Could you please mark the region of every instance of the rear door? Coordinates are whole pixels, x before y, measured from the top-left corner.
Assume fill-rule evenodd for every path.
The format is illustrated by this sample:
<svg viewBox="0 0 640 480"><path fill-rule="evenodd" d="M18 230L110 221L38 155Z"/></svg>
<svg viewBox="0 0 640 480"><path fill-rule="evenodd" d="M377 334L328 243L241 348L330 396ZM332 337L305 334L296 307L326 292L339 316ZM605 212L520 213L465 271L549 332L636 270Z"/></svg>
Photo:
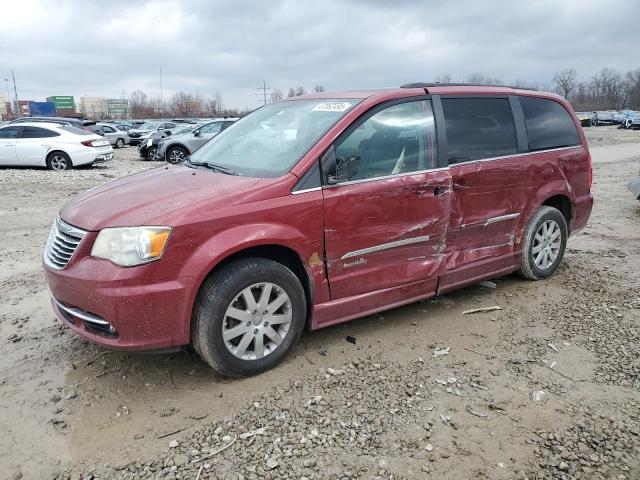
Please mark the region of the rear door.
<svg viewBox="0 0 640 480"><path fill-rule="evenodd" d="M22 127L18 126L7 126L9 127L0 128L0 165L14 165L17 163L16 154L16 143Z"/></svg>
<svg viewBox="0 0 640 480"><path fill-rule="evenodd" d="M516 129L512 105L514 101L507 96L497 97L453 97L441 96L441 101L446 133L446 156L453 183L453 190L450 226L447 235L447 271L509 255L513 252L517 226L532 191L534 180L524 173L523 160L518 154L526 148ZM473 274L464 274L461 279L443 278L441 288L447 287L447 283L473 279ZM513 258L506 258L505 263L511 264Z"/></svg>
<svg viewBox="0 0 640 480"><path fill-rule="evenodd" d="M339 138L323 159L325 219L325 243L327 266L332 299L338 299L410 284L403 296L426 294L435 291L439 274L444 270L443 256L451 196L451 180L447 169L438 169L434 119L430 99L395 102L378 107L359 120Z"/></svg>
<svg viewBox="0 0 640 480"><path fill-rule="evenodd" d="M116 141L118 137L118 132L113 127L106 125L101 125L100 128L102 136L106 137L110 142L113 145Z"/></svg>
<svg viewBox="0 0 640 480"><path fill-rule="evenodd" d="M42 166L46 166L46 155L52 146L55 138L59 136L58 133L43 127L24 126L20 137L16 143L16 153L18 164L23 165Z"/></svg>

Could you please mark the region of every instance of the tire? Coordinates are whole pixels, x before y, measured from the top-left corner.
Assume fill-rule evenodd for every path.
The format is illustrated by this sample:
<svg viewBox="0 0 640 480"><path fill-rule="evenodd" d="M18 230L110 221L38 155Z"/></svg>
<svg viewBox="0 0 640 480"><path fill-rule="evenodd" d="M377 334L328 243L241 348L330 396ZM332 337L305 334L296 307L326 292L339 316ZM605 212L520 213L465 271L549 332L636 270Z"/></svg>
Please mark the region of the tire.
<svg viewBox="0 0 640 480"><path fill-rule="evenodd" d="M539 280L550 277L556 272L564 256L568 235L568 228L565 218L559 210L548 206L542 206L535 213L531 219L525 231L521 262L521 267L518 273L523 277L530 280ZM554 241L555 232L559 232L559 237ZM548 229L549 235L545 234L545 224Z"/></svg>
<svg viewBox="0 0 640 480"><path fill-rule="evenodd" d="M147 159L151 161L156 161L161 160L161 156L159 156L157 147L152 147L148 149L147 154Z"/></svg>
<svg viewBox="0 0 640 480"><path fill-rule="evenodd" d="M67 170L73 168L72 162L69 156L63 152L57 151L49 154L46 160L47 168L54 171L62 171Z"/></svg>
<svg viewBox="0 0 640 480"><path fill-rule="evenodd" d="M123 148L125 144L125 143L124 139L120 138L119 137L116 141L115 146L117 148Z"/></svg>
<svg viewBox="0 0 640 480"><path fill-rule="evenodd" d="M292 271L280 263L262 258L247 258L234 261L223 266L204 282L195 301L191 336L193 347L205 362L220 373L230 377L245 377L261 373L277 365L287 354L300 337L306 321L306 297L301 283ZM252 295L256 308L269 308L264 305L274 305L276 315L254 314L246 295ZM264 303L261 299L266 285L271 285L270 295ZM268 324L267 319L275 320L279 316L277 329ZM274 329L281 339L277 345L272 339ZM263 341L262 356L258 355L259 347L259 337ZM280 306L275 302L285 297L284 303ZM243 320L228 315L230 312ZM229 334L223 339L223 331ZM284 322L286 318L290 318L289 323Z"/></svg>
<svg viewBox="0 0 640 480"><path fill-rule="evenodd" d="M167 150L166 157L168 163L175 164L179 164L183 162L189 154L187 150L181 147L172 147Z"/></svg>

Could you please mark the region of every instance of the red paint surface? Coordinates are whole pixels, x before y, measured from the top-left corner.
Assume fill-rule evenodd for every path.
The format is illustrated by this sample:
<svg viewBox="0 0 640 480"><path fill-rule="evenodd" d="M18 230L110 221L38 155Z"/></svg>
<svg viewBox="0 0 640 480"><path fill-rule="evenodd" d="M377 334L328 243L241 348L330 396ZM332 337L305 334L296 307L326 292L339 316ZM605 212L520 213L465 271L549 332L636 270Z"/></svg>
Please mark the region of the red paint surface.
<svg viewBox="0 0 640 480"><path fill-rule="evenodd" d="M362 102L337 123L285 176L274 179L252 179L181 167L162 168L118 180L75 197L61 212L63 221L89 231L65 270L54 271L44 267L51 293L64 304L85 310L109 320L119 334L114 339L87 331L80 323L72 324L53 308L66 325L93 341L116 348L146 349L170 347L189 343L193 301L203 280L225 259L250 247L276 245L287 248L299 257L308 277L313 305L308 325L317 328L418 300L518 269L521 235L532 213L548 198L560 194L571 200L571 232L584 227L591 212L590 171L586 141L576 118L582 146L556 152L533 153L517 157L462 164L443 169L368 182L337 186L294 195L290 193L300 178L345 129L371 107L387 100L424 95L424 88L319 94L315 98L363 98ZM122 268L89 255L98 230L109 226L170 225L173 230L162 260L138 267ZM570 111L568 104L557 96L492 87L443 87L429 88L431 94L518 94L552 97ZM347 252L418 236L430 236L427 241L342 260ZM485 226L484 219L517 212L518 218ZM434 186L445 187L442 194L434 195ZM367 261L348 265L362 258Z"/></svg>

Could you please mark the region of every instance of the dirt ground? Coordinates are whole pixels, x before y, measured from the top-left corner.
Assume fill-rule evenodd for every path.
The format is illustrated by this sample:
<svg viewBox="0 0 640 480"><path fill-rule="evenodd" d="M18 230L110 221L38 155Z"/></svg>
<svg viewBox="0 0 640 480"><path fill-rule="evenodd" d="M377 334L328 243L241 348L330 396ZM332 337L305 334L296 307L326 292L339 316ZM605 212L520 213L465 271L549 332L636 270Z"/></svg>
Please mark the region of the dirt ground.
<svg viewBox="0 0 640 480"><path fill-rule="evenodd" d="M570 240L565 261L558 274L544 282L529 282L510 275L495 280L495 287L481 285L305 335L293 352L278 368L254 378L233 381L220 377L189 351L166 355L114 353L91 344L60 325L52 312L39 258L57 210L76 193L126 174L159 165L138 160L135 147L116 150L116 159L108 165L62 173L31 169L0 169L1 216L0 277L0 478L52 479L127 478L181 479L468 478L576 478L639 479L640 469L640 204L625 190L628 179L640 171L640 131L628 132L609 127L585 128L594 149L594 211L587 227ZM498 305L502 310L463 316L463 310ZM433 351L447 348L449 354L436 356ZM620 156L616 144L629 144Z"/></svg>

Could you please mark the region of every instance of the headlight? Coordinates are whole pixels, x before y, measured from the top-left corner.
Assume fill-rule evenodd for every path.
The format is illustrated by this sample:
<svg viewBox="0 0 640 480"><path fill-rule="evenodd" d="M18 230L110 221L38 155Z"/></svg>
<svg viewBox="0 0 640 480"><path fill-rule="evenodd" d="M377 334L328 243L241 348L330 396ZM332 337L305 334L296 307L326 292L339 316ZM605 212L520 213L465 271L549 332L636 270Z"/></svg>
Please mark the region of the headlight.
<svg viewBox="0 0 640 480"><path fill-rule="evenodd" d="M106 228L100 231L92 247L91 255L98 258L102 258L124 267L134 266L148 263L161 258L171 231L171 227L157 226L139 227Z"/></svg>

